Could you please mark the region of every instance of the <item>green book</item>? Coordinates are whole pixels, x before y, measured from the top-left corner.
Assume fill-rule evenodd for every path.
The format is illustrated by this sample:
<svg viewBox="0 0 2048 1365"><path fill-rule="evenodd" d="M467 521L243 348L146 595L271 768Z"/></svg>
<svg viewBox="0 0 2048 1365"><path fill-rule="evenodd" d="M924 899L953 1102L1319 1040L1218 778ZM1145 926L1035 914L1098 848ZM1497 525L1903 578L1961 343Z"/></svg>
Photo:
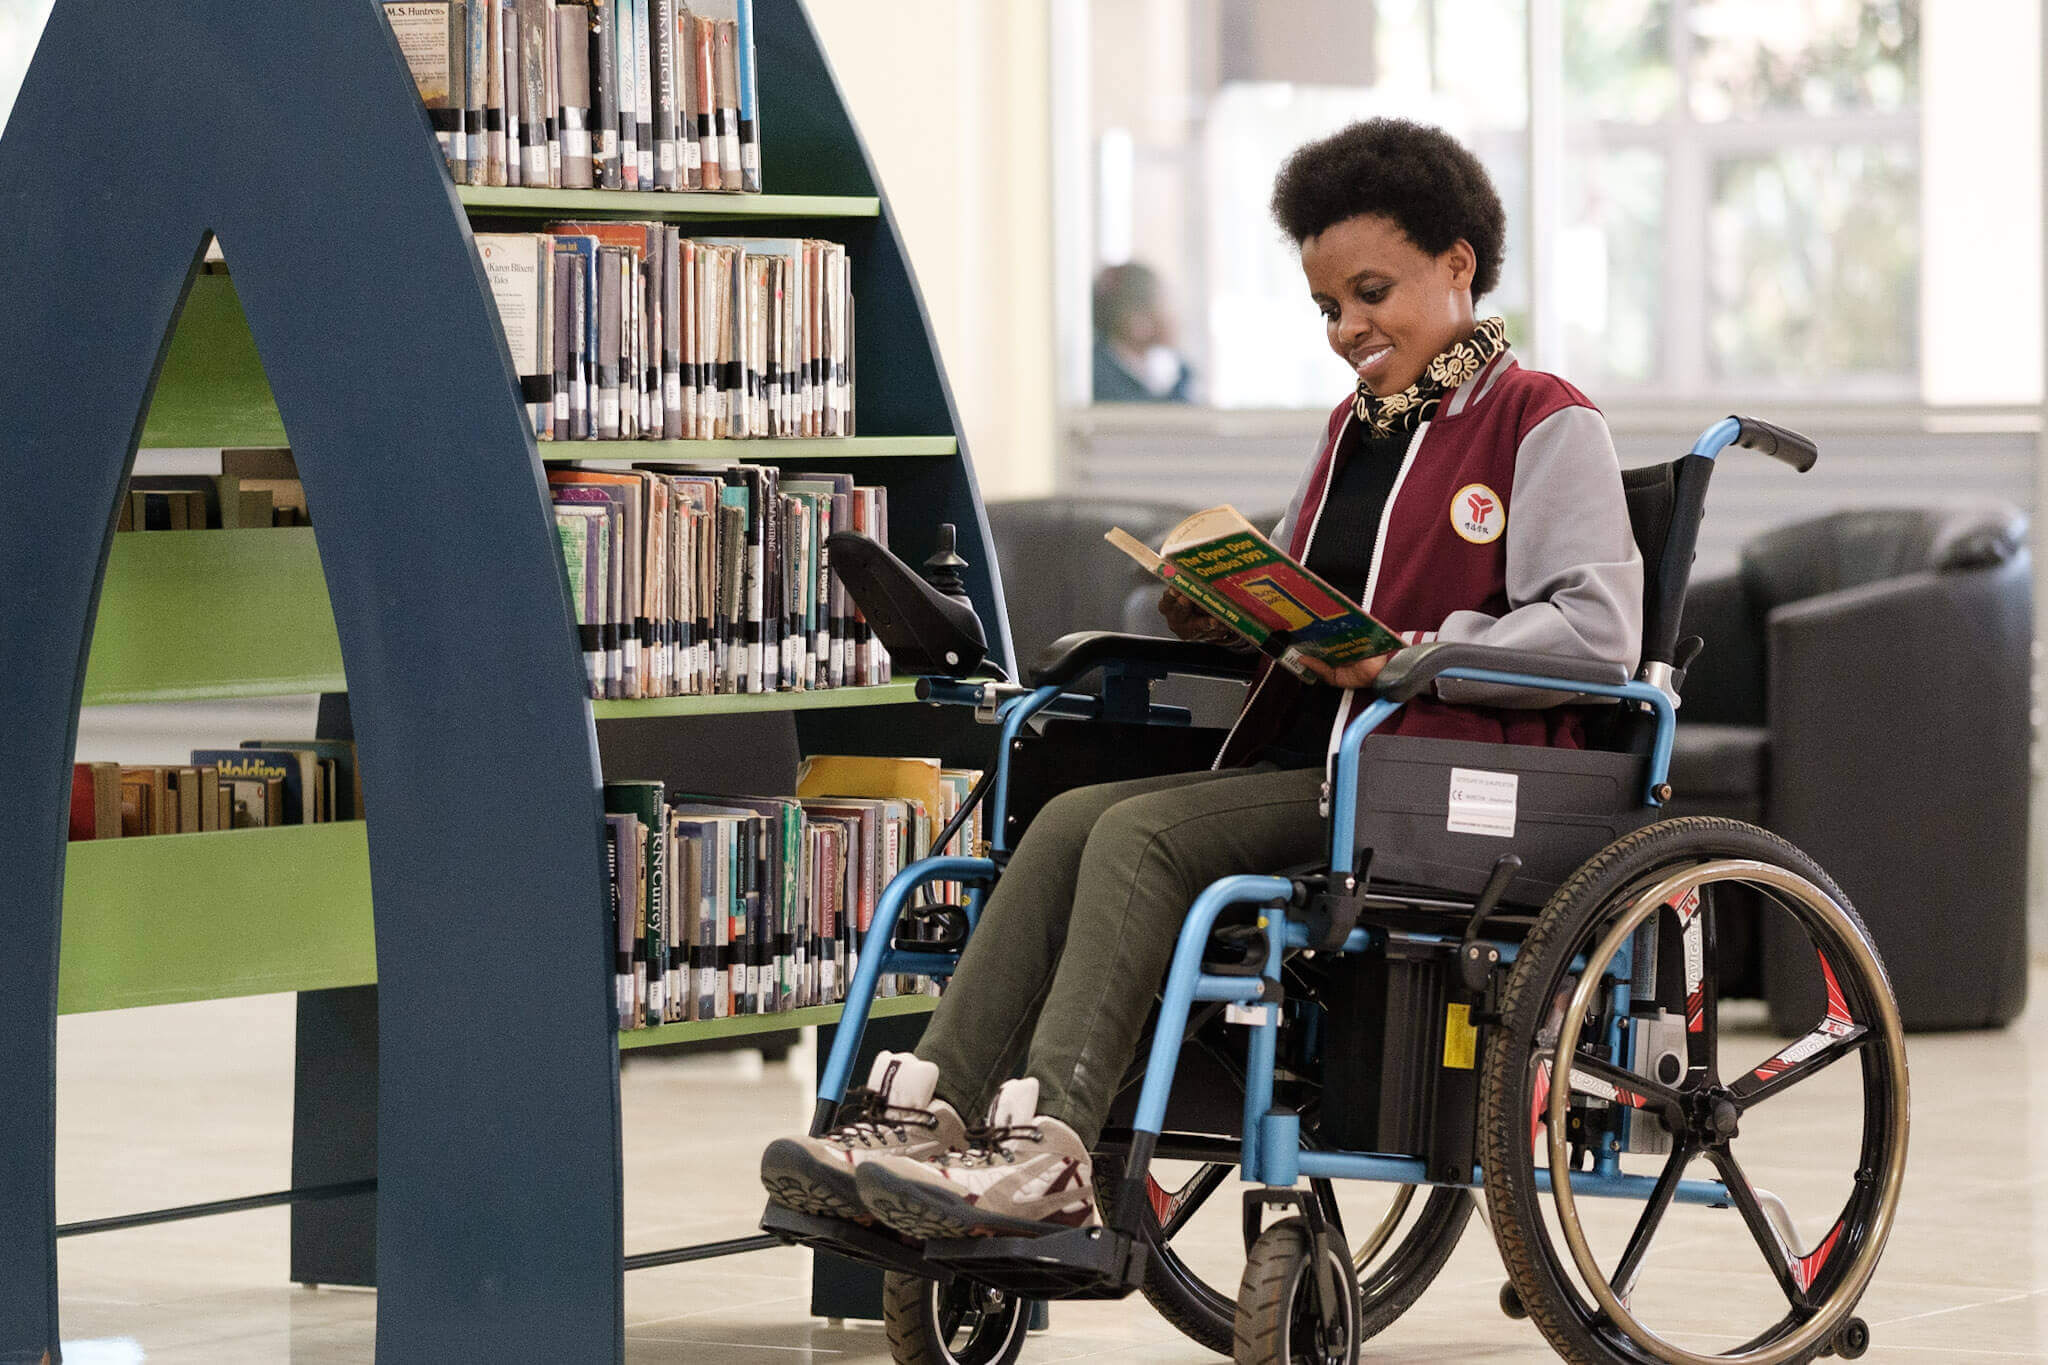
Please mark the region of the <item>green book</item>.
<svg viewBox="0 0 2048 1365"><path fill-rule="evenodd" d="M646 1021L651 1027L667 1021L666 978L667 945L665 941L663 908L666 904L666 820L664 816L664 784L659 781L606 781L602 792L606 814L624 814L636 817L643 827L646 849L644 861L645 923L642 931L645 941L645 954L635 957L646 964Z"/></svg>
<svg viewBox="0 0 2048 1365"><path fill-rule="evenodd" d="M1401 649L1402 639L1273 543L1232 507L1222 506L1193 514L1171 530L1158 554L1118 527L1107 532L1105 539L1262 652L1305 679L1315 677L1302 661L1306 656L1336 667Z"/></svg>

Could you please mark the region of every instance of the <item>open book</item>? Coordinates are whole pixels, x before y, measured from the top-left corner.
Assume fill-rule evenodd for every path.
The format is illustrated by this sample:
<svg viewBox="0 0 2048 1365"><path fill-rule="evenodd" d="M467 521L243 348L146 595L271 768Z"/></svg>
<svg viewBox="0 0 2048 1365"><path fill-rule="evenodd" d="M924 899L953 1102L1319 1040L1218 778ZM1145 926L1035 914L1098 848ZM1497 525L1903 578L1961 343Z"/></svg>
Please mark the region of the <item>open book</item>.
<svg viewBox="0 0 2048 1365"><path fill-rule="evenodd" d="M1109 530L1104 538L1267 655L1303 678L1314 677L1301 661L1304 655L1338 666L1398 650L1404 641L1266 538L1232 507L1222 506L1195 513L1174 527L1158 554L1120 528Z"/></svg>

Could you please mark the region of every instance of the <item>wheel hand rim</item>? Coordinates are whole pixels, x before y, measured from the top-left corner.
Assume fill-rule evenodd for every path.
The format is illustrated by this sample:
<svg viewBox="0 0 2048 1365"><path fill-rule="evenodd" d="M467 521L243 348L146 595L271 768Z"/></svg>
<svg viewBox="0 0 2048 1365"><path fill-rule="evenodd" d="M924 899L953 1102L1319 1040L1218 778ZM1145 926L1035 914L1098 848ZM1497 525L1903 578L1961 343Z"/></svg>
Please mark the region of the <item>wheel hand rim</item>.
<svg viewBox="0 0 2048 1365"><path fill-rule="evenodd" d="M1612 1290L1586 1239L1577 1215L1567 1123L1572 1087L1569 1080L1584 1021L1595 1007L1607 967L1642 923L1688 892L1715 880L1749 881L1771 888L1822 920L1832 932L1835 945L1853 959L1864 979L1885 980L1883 969L1840 905L1812 882L1776 865L1748 859L1715 859L1672 874L1640 893L1588 955L1564 1014L1552 1053L1552 1073L1562 1079L1552 1087L1546 1108L1551 1192L1570 1253L1585 1285L1606 1317L1640 1348L1669 1365L1778 1365L1824 1343L1847 1318L1880 1259L1892 1225L1904 1170L1909 1128L1909 1097L1903 1033L1895 1002L1887 990L1872 993L1879 1034L1895 1076L1890 1117L1897 1137L1886 1164L1874 1222L1826 1308L1771 1345L1727 1355L1702 1355L1674 1345L1644 1326Z"/></svg>

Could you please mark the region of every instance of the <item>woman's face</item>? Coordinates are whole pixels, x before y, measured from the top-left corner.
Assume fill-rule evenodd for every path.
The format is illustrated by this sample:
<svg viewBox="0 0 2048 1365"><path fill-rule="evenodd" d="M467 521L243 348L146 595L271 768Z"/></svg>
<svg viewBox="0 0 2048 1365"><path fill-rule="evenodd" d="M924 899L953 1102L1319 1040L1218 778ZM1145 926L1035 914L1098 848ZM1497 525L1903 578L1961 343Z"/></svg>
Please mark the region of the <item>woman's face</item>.
<svg viewBox="0 0 2048 1365"><path fill-rule="evenodd" d="M1343 220L1301 243L1301 262L1313 299L1325 320L1328 343L1376 396L1394 394L1416 383L1436 354L1473 333L1474 320L1470 288L1477 262L1471 246L1461 239L1437 256L1420 250L1393 219L1372 213Z"/></svg>

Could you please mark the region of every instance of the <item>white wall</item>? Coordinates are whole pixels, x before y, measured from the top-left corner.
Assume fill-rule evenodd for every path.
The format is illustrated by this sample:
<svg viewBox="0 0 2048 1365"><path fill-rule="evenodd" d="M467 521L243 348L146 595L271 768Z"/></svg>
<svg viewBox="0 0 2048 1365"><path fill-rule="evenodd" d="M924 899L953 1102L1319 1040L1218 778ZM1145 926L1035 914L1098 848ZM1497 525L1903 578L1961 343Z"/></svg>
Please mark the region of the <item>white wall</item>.
<svg viewBox="0 0 2048 1365"><path fill-rule="evenodd" d="M2041 19L2040 0L1947 0L1922 7L1921 355L1923 394L1930 405L2039 402L2043 370Z"/></svg>
<svg viewBox="0 0 2048 1365"><path fill-rule="evenodd" d="M1043 0L897 0L883 7L866 0L809 0L810 11L899 221L930 312L983 492L991 498L1032 497L1052 487L1055 435L1053 273L1051 198L1050 26ZM886 382L886 376L863 375L864 383Z"/></svg>

